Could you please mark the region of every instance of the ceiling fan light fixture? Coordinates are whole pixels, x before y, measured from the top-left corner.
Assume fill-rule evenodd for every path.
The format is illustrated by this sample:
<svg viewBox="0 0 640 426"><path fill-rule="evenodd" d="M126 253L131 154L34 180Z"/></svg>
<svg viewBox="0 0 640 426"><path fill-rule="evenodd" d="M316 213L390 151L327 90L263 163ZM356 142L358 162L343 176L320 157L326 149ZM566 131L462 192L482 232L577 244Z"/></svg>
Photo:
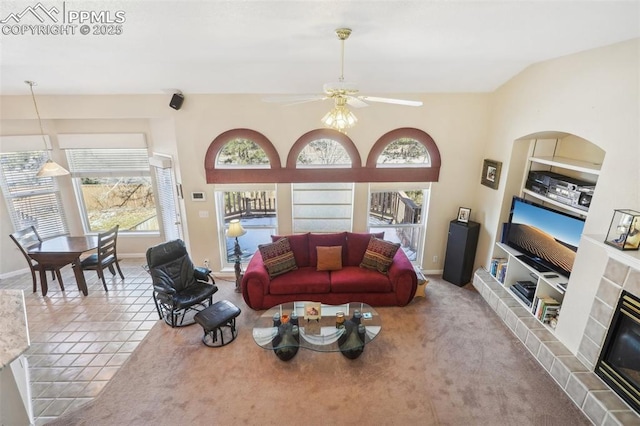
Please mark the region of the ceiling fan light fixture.
<svg viewBox="0 0 640 426"><path fill-rule="evenodd" d="M332 128L346 134L346 129L353 127L357 122L357 117L346 106L342 105L336 105L333 109L328 112L320 121L327 127Z"/></svg>
<svg viewBox="0 0 640 426"><path fill-rule="evenodd" d="M68 175L70 172L49 158L45 162L40 168L36 175L38 177L55 177L59 176ZM24 82L29 86L37 117L40 129L40 133L43 141L44 147L45 152L48 152L48 148L44 134L41 117L40 116L33 89L33 86L37 84L33 81L27 80Z"/></svg>

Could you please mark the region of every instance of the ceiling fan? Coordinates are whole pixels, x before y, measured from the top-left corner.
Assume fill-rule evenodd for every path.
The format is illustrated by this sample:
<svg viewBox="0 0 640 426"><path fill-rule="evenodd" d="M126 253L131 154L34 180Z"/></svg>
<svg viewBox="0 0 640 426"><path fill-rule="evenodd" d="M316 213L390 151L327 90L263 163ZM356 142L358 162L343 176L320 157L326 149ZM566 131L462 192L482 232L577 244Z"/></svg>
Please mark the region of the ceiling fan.
<svg viewBox="0 0 640 426"><path fill-rule="evenodd" d="M423 102L419 101L406 100L362 95L358 95L359 91L354 83L344 82L344 44L351 34L352 30L348 28L341 28L334 30L341 43L341 70L339 78L337 82L323 84L323 94L313 95L302 95L267 97L263 99L266 102L274 102L287 103L287 105L291 105L321 100L334 99L336 107L343 107L347 105L357 108L366 107L370 105L366 102L376 102L409 106L422 106Z"/></svg>

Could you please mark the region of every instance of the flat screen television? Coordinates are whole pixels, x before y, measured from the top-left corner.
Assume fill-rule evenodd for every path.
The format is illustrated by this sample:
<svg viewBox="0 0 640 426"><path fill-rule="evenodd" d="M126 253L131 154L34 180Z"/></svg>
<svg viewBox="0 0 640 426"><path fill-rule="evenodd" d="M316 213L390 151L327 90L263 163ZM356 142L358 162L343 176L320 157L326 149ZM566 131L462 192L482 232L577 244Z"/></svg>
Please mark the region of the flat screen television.
<svg viewBox="0 0 640 426"><path fill-rule="evenodd" d="M543 206L519 197L513 197L506 236L502 241L522 254L518 258L543 273L553 271L566 276L570 275L584 226L584 219Z"/></svg>

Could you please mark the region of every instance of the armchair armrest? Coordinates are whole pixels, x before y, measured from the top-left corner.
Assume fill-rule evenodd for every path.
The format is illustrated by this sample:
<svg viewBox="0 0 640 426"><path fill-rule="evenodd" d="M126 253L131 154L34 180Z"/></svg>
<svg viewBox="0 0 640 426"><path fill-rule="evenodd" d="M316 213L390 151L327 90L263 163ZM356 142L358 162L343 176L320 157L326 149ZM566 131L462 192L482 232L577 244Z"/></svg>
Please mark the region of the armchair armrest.
<svg viewBox="0 0 640 426"><path fill-rule="evenodd" d="M194 270L194 276L197 280L205 282L208 282L210 279L213 283L214 281L211 275L211 270L205 267L195 267Z"/></svg>

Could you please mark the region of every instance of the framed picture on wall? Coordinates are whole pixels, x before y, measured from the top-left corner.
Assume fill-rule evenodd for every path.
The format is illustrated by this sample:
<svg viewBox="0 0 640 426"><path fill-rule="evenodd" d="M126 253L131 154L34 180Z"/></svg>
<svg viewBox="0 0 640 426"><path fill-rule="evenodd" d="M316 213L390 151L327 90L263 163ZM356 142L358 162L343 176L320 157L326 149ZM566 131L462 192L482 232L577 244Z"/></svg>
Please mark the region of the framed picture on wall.
<svg viewBox="0 0 640 426"><path fill-rule="evenodd" d="M464 223L468 223L469 221L471 209L469 208L464 207L460 207L458 213L457 221L460 222Z"/></svg>
<svg viewBox="0 0 640 426"><path fill-rule="evenodd" d="M488 159L485 159L483 165L481 181L482 184L489 187L493 189L498 189L501 167L501 162L496 161Z"/></svg>

